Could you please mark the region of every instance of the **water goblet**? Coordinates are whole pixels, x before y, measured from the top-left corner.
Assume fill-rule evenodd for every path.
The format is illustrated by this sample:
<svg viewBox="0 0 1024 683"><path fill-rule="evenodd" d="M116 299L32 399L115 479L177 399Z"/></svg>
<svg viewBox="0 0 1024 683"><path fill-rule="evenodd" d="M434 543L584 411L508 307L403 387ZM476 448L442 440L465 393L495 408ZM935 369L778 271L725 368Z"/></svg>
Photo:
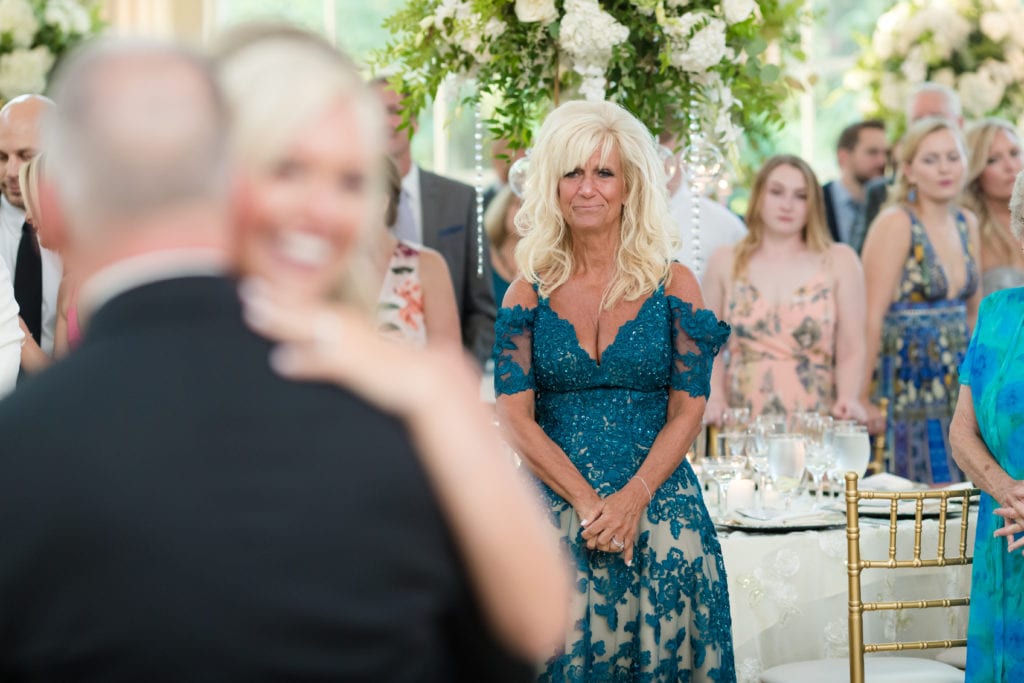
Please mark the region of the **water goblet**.
<svg viewBox="0 0 1024 683"><path fill-rule="evenodd" d="M715 484L718 496L717 515L720 519L724 519L728 513L727 492L729 484L741 474L746 467L746 456L733 456L726 454L715 457L705 458L704 471Z"/></svg>
<svg viewBox="0 0 1024 683"><path fill-rule="evenodd" d="M871 449L870 438L866 426L858 424L838 423L833 431L833 443L837 468L841 474L852 470L859 476L863 475L868 465L871 455Z"/></svg>
<svg viewBox="0 0 1024 683"><path fill-rule="evenodd" d="M748 461L754 472L757 488L756 509L763 511L768 469L767 445L768 429L766 425L755 422L748 432L746 443L746 453Z"/></svg>
<svg viewBox="0 0 1024 683"><path fill-rule="evenodd" d="M767 452L768 460L768 472L774 487L784 493L785 507L787 511L791 508L793 494L799 485L805 469L806 452L804 436L797 434L785 433L769 435Z"/></svg>

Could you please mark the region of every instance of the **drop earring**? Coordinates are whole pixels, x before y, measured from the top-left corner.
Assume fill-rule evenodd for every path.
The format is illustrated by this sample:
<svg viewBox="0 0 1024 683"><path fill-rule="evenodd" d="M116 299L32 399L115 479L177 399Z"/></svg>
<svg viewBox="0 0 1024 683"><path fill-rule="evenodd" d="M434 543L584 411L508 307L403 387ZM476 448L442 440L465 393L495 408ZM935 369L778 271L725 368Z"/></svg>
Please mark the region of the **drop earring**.
<svg viewBox="0 0 1024 683"><path fill-rule="evenodd" d="M909 203L915 203L917 198L917 190L916 185L911 185L908 191L907 195L907 199Z"/></svg>

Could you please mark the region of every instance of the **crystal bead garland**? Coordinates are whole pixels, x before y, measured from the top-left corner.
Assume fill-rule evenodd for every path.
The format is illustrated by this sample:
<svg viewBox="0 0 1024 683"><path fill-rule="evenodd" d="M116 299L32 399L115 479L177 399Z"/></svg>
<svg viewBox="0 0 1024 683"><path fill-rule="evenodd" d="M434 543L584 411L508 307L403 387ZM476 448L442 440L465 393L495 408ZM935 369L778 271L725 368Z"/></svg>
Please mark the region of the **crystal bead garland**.
<svg viewBox="0 0 1024 683"><path fill-rule="evenodd" d="M724 158L720 150L708 141L701 133L701 119L700 104L696 95L692 95L689 103L688 120L688 145L682 153L687 165L687 179L691 196L693 269L699 281L702 274L704 261L702 250L700 222L701 211L700 204L705 189L712 184L721 172L724 162Z"/></svg>
<svg viewBox="0 0 1024 683"><path fill-rule="evenodd" d="M478 278L482 278L484 274L483 218L484 214L483 158L483 117L480 103L476 102L474 113L474 148L475 182L476 229L477 263L476 273Z"/></svg>
<svg viewBox="0 0 1024 683"><path fill-rule="evenodd" d="M699 283L703 269L703 258L701 246L700 216L701 212L700 201L702 189L698 175L699 151L699 146L701 142L698 103L696 96L691 96L688 114L689 121L688 130L689 145L686 151L687 169L687 176L689 184L692 218L691 226L694 273Z"/></svg>

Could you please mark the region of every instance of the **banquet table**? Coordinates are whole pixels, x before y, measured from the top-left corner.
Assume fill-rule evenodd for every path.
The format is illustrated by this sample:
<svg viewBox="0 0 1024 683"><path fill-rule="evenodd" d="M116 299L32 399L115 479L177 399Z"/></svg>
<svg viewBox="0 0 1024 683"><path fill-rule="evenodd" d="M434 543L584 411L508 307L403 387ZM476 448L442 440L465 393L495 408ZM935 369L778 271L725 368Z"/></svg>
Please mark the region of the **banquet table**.
<svg viewBox="0 0 1024 683"><path fill-rule="evenodd" d="M738 683L757 683L759 672L780 664L829 657L848 656L848 604L847 545L845 528L774 533L720 532L730 594ZM862 574L863 600L914 600L966 596L970 590L970 565L919 569L869 569ZM963 638L966 632L968 607L864 613L865 643L879 642ZM888 557L889 537L887 520L861 517L862 559L884 559ZM912 559L914 519L899 520L897 559ZM937 549L938 519L924 519L921 558L935 558ZM949 557L957 553L961 527L960 518L947 519L945 555ZM968 536L969 555L973 553L974 514L972 510ZM935 657L937 650L907 652L909 656Z"/></svg>

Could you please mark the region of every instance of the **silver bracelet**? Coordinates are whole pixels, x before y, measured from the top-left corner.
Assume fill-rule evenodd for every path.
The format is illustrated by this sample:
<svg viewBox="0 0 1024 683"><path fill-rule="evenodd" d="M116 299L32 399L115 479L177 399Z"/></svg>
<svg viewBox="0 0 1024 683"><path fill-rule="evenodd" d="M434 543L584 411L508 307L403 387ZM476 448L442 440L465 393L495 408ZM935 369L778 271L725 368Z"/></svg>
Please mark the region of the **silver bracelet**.
<svg viewBox="0 0 1024 683"><path fill-rule="evenodd" d="M640 480L643 485L649 496L649 502L653 502L653 495L651 490L647 483L641 475L637 474L636 477Z"/></svg>

